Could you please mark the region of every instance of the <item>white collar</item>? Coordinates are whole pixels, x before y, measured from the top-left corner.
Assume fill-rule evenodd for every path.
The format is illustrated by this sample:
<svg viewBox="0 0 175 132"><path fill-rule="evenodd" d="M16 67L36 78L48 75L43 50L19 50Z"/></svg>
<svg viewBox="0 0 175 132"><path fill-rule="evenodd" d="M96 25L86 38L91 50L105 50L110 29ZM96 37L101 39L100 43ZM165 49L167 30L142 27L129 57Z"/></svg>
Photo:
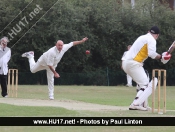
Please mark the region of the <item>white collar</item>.
<svg viewBox="0 0 175 132"><path fill-rule="evenodd" d="M57 53L58 53L62 52L58 50L56 46L55 45L55 49Z"/></svg>

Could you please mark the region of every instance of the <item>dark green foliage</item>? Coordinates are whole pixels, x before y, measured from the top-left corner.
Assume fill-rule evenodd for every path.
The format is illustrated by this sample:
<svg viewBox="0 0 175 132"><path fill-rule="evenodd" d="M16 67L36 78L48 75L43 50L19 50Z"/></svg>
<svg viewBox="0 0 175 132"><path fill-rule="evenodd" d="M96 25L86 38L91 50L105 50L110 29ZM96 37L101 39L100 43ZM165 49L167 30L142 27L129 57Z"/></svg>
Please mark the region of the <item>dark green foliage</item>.
<svg viewBox="0 0 175 132"><path fill-rule="evenodd" d="M92 82L91 85L107 85L106 76L106 71L101 69L109 68L113 71L117 71L117 74L109 73L111 77L110 84L113 85L123 84L125 79L125 75L123 71L121 71L121 58L125 50L127 45L132 44L141 34L146 34L150 27L154 25L160 26L161 33L157 43L157 52L161 54L162 52L166 51L174 40L175 36L175 26L174 22L175 14L167 5L160 4L158 0L154 0L154 9L153 7L152 0L141 0L137 1L135 7L132 9L130 4L121 5L119 0L60 0L48 11L49 8L53 1L46 1L37 0L38 4L45 9L41 12L48 12L35 24L32 27L22 38L15 38L19 40L12 49L12 58L9 64L9 68L18 68L20 72L29 72L29 68L27 59L21 58L21 53L31 50L35 51L35 59L37 60L41 54L50 48L55 45L56 41L60 39L67 43L72 41L79 40L86 36L90 39L87 42L81 45L73 47L67 52L65 54L58 66L56 70L60 73L64 73L62 76L66 76L69 80L74 79L73 83L88 85ZM0 4L1 26L1 30L11 22L16 16L30 1L28 0L1 0ZM153 68L173 69L175 65L174 53L173 52L171 61L164 65L159 61L149 59L145 61L144 66L150 73ZM66 84L66 80L60 79L60 84ZM90 50L91 54L86 56L85 52L86 50ZM65 73L77 73L74 77ZM86 73L89 75L85 77L80 73ZM6 35L6 32L1 32L2 37ZM100 81L93 82L93 80L98 78ZM104 73L98 74L98 71L105 71ZM175 76L173 73L171 76L172 81ZM31 9L27 9L26 15ZM10 42L9 47L14 46ZM29 29L30 25L24 27ZM170 82L171 86L174 82Z"/></svg>

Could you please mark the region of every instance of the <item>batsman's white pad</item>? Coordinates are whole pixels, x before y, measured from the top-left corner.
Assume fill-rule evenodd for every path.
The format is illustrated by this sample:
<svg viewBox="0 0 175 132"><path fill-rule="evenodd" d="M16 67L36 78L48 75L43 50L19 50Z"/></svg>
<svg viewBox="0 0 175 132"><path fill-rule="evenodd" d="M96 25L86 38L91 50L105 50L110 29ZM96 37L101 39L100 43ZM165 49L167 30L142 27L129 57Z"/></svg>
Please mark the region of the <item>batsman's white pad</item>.
<svg viewBox="0 0 175 132"><path fill-rule="evenodd" d="M138 93L140 89L139 85L137 83L136 88L136 92Z"/></svg>
<svg viewBox="0 0 175 132"><path fill-rule="evenodd" d="M137 97L138 97L145 91L140 90L137 92L136 98Z"/></svg>
<svg viewBox="0 0 175 132"><path fill-rule="evenodd" d="M139 97L139 98L133 101L133 104L136 105L140 105L151 95L152 91L152 82L153 84L152 80L148 85L148 86L144 91ZM156 77L155 79L154 77L154 87L156 90L157 82L158 82Z"/></svg>
<svg viewBox="0 0 175 132"><path fill-rule="evenodd" d="M143 107L147 108L145 107L149 106L148 103L148 97L143 103Z"/></svg>
<svg viewBox="0 0 175 132"><path fill-rule="evenodd" d="M149 74L147 70L145 70L145 72L147 76L148 82L150 81ZM140 89L141 89L139 85L137 83L136 88L137 93Z"/></svg>

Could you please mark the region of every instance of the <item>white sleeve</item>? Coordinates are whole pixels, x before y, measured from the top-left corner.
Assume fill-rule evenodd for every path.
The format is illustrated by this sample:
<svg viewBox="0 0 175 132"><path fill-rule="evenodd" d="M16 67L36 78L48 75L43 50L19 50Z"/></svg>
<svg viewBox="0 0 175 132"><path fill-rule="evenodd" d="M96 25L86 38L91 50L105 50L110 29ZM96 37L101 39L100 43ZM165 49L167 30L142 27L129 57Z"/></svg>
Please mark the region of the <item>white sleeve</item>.
<svg viewBox="0 0 175 132"><path fill-rule="evenodd" d="M63 47L64 52L65 52L70 48L73 46L73 42L68 43L70 44L64 44Z"/></svg>
<svg viewBox="0 0 175 132"><path fill-rule="evenodd" d="M54 57L55 57L53 53L49 52L47 57L47 61L46 64L50 66L53 66L54 62Z"/></svg>
<svg viewBox="0 0 175 132"><path fill-rule="evenodd" d="M8 63L11 57L11 49L9 48L7 48L8 51L4 54L5 60L4 59L5 63Z"/></svg>
<svg viewBox="0 0 175 132"><path fill-rule="evenodd" d="M7 61L8 63L11 57L11 49L9 49L7 56L8 57Z"/></svg>
<svg viewBox="0 0 175 132"><path fill-rule="evenodd" d="M150 43L149 41L148 48L148 56L152 58L152 59L156 59L155 58L158 54L156 51L156 41L151 41Z"/></svg>
<svg viewBox="0 0 175 132"><path fill-rule="evenodd" d="M123 57L126 55L127 51L126 50L123 54L123 55L121 59L121 61Z"/></svg>

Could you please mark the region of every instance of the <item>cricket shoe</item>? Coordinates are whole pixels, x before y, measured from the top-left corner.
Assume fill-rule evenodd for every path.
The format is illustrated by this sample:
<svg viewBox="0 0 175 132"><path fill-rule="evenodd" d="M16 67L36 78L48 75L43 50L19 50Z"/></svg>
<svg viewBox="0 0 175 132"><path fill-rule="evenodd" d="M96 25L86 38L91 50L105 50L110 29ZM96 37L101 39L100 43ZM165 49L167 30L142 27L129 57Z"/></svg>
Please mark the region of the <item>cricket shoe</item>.
<svg viewBox="0 0 175 132"><path fill-rule="evenodd" d="M138 105L131 104L129 107L129 110L135 110L148 111L148 109L142 106Z"/></svg>
<svg viewBox="0 0 175 132"><path fill-rule="evenodd" d="M148 110L146 111L151 111L152 110L151 106L150 108L148 104L145 104L145 102L140 106L142 106Z"/></svg>
<svg viewBox="0 0 175 132"><path fill-rule="evenodd" d="M54 97L52 96L49 97L50 100L54 100Z"/></svg>
<svg viewBox="0 0 175 132"><path fill-rule="evenodd" d="M21 55L23 57L28 57L26 58L33 57L34 57L34 51L28 51L30 52L26 52Z"/></svg>
<svg viewBox="0 0 175 132"><path fill-rule="evenodd" d="M148 106L146 107L147 111L151 111L152 109L152 108Z"/></svg>

